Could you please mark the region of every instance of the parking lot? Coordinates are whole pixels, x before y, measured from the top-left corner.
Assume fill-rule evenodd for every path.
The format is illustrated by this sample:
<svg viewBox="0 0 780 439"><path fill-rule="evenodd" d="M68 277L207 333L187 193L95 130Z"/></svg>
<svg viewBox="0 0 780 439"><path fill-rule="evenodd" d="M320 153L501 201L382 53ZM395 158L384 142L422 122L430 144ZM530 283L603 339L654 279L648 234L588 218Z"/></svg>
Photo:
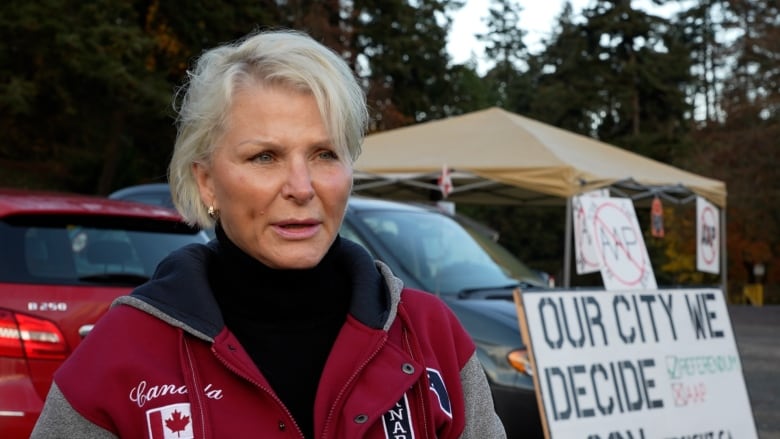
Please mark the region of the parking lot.
<svg viewBox="0 0 780 439"><path fill-rule="evenodd" d="M762 439L780 439L780 306L753 307L749 306L730 306L729 310L742 362L743 371L759 436Z"/></svg>

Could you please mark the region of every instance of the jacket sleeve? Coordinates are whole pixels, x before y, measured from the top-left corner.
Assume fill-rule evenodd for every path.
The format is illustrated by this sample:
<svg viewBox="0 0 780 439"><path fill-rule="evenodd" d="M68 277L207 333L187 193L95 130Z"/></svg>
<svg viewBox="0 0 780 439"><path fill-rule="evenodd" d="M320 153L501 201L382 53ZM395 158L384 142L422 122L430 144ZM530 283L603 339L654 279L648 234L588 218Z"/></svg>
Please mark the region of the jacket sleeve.
<svg viewBox="0 0 780 439"><path fill-rule="evenodd" d="M461 371L460 375L465 399L465 414L466 418L465 427L460 439L505 439L506 435L503 425L495 411L491 393L484 371L475 352L468 361Z"/></svg>
<svg viewBox="0 0 780 439"><path fill-rule="evenodd" d="M93 439L109 439L118 437L106 430L90 422L73 409L54 382L48 394L41 414L30 437L31 439L68 438Z"/></svg>

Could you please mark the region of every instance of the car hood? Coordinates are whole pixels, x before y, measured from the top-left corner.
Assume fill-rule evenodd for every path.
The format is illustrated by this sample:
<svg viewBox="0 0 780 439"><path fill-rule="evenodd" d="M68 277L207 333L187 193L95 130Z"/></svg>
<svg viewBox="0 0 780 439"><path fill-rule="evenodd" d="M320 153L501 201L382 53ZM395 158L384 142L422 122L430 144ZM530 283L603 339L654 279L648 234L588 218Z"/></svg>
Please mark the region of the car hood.
<svg viewBox="0 0 780 439"><path fill-rule="evenodd" d="M509 294L505 299L460 298L453 296L442 296L448 304L466 329L471 335L475 342L494 345L498 344L513 348L521 348L523 344L520 333L517 309Z"/></svg>

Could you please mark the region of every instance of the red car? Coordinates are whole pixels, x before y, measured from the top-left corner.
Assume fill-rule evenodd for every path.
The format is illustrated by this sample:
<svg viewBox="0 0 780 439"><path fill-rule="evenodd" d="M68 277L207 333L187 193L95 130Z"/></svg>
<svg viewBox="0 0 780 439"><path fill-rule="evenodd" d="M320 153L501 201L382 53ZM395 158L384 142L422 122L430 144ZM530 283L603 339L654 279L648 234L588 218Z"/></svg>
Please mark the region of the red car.
<svg viewBox="0 0 780 439"><path fill-rule="evenodd" d="M41 409L52 380L53 373L87 334L117 296L125 294L151 277L159 261L173 250L190 243L208 241L205 233L187 226L173 209L88 196L0 189L0 431L4 439L28 438Z"/></svg>

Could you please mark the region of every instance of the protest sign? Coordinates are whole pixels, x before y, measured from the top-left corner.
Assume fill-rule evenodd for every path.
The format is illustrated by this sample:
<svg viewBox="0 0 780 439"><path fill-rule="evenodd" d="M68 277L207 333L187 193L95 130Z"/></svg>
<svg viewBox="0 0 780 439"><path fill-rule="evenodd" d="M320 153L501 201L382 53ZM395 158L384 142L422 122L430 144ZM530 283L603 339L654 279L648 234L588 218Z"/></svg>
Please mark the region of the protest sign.
<svg viewBox="0 0 780 439"><path fill-rule="evenodd" d="M657 288L652 265L636 215L632 201L626 198L585 197L580 199L585 215L584 221L592 240L605 288L609 290L644 290Z"/></svg>
<svg viewBox="0 0 780 439"><path fill-rule="evenodd" d="M587 202L589 198L609 198L609 193L608 189L603 189L585 193L572 198L572 209L574 230L575 260L576 270L577 274L584 274L596 272L600 271L600 264L593 233L592 226L588 221L588 217L586 213Z"/></svg>
<svg viewBox="0 0 780 439"><path fill-rule="evenodd" d="M717 207L702 197L697 197L697 231L696 235L697 245L697 270L717 274L720 270L720 240L719 211Z"/></svg>
<svg viewBox="0 0 780 439"><path fill-rule="evenodd" d="M515 294L522 335L530 353L540 410L547 439L686 439L690 438L735 439L753 439L757 437L736 343L722 292L716 289L671 289L640 291L531 291Z"/></svg>

